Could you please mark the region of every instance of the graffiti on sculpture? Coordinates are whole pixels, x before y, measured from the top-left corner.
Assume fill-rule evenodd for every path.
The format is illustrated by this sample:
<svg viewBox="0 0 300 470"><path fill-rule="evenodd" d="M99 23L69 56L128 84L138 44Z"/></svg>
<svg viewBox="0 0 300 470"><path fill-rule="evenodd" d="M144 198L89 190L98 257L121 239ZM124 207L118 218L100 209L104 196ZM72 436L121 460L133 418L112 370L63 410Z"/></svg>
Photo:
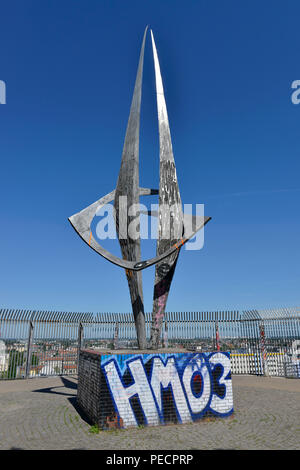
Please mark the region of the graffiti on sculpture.
<svg viewBox="0 0 300 470"><path fill-rule="evenodd" d="M114 421L118 427L124 427L146 425L155 425L173 423L184 423L191 422L209 415L228 416L233 412L233 404L230 357L229 353L219 352L215 353L189 353L167 354L119 355L102 357L101 366L106 385L102 390L104 407L103 422L104 428L107 421L107 415L114 416Z"/></svg>

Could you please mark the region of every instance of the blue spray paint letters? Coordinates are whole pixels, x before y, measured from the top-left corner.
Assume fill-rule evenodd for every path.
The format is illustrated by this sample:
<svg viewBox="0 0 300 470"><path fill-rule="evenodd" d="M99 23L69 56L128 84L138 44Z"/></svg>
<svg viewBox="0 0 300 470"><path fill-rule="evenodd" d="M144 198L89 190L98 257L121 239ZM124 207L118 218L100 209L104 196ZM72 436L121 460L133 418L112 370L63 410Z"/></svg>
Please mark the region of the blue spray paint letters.
<svg viewBox="0 0 300 470"><path fill-rule="evenodd" d="M111 360L105 365L103 367L116 409L125 426L137 426L138 423L130 403L130 397L138 396L147 424L151 425L155 425L159 424L159 418L157 409L154 400L150 385L145 372L141 356L139 356L126 362L133 379L133 384L129 386L125 387L123 383L117 363L115 359Z"/></svg>
<svg viewBox="0 0 300 470"><path fill-rule="evenodd" d="M154 356L152 359L152 370L150 382L151 386L159 412L161 422L164 422L164 416L162 400L162 390L170 387L172 393L173 401L176 407L176 413L179 422L187 422L191 421L191 416L186 398L178 372L178 367L174 356L168 357L165 364L161 356Z"/></svg>
<svg viewBox="0 0 300 470"><path fill-rule="evenodd" d="M125 360L117 355L106 358L101 365L117 416L121 419L124 427L137 426L141 419L136 413L142 413L143 424L156 425L166 423L171 409L175 410L175 421L184 423L193 421L211 413L218 416L227 416L233 412L233 404L230 361L229 353L220 352L211 354L205 353L194 353L129 355ZM132 378L130 384L125 384L123 379L128 372ZM133 398L139 402L138 411L133 409L132 402Z"/></svg>

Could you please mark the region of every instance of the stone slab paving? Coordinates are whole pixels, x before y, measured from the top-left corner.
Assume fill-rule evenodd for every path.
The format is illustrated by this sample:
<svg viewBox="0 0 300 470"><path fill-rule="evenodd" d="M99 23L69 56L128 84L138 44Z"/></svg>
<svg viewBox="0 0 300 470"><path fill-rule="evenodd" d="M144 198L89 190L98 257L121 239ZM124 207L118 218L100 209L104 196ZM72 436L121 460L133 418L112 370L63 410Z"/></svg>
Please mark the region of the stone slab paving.
<svg viewBox="0 0 300 470"><path fill-rule="evenodd" d="M232 417L199 421L198 423L122 430L102 431L96 434L91 432L92 428L76 407L76 399L77 377L67 377L39 378L26 380L4 381L0 382L0 449L69 450L74 449L97 450L196 450L228 449L245 450L300 450L300 379L269 378L252 376L233 376L234 407L235 411Z"/></svg>

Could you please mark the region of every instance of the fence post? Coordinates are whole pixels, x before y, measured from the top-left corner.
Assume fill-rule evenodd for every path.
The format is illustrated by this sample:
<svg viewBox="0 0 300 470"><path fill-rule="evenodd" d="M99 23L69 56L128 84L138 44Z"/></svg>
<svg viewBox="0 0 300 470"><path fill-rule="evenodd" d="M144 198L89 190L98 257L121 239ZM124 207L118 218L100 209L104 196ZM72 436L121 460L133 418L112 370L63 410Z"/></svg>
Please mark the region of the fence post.
<svg viewBox="0 0 300 470"><path fill-rule="evenodd" d="M215 330L216 346L216 350L219 351L220 351L220 347L219 334L218 321L215 321Z"/></svg>
<svg viewBox="0 0 300 470"><path fill-rule="evenodd" d="M81 346L82 348L83 331L83 326L81 322L79 322L78 333L78 337L77 354L77 373L78 371L79 361L79 357Z"/></svg>
<svg viewBox="0 0 300 470"><path fill-rule="evenodd" d="M118 349L119 345L119 322L117 322L115 323L114 340L114 348L115 350Z"/></svg>
<svg viewBox="0 0 300 470"><path fill-rule="evenodd" d="M168 326L167 321L165 318L164 327L164 331L163 346L164 348L168 348Z"/></svg>
<svg viewBox="0 0 300 470"><path fill-rule="evenodd" d="M260 337L260 352L262 360L263 375L267 376L269 375L268 370L267 355L265 341L265 332L264 323L262 322L261 321L259 325Z"/></svg>
<svg viewBox="0 0 300 470"><path fill-rule="evenodd" d="M34 328L32 320L34 312L33 313L29 321L29 329L28 338L27 355L26 359L25 376L26 379L29 378L30 374L31 359L32 353L32 344Z"/></svg>

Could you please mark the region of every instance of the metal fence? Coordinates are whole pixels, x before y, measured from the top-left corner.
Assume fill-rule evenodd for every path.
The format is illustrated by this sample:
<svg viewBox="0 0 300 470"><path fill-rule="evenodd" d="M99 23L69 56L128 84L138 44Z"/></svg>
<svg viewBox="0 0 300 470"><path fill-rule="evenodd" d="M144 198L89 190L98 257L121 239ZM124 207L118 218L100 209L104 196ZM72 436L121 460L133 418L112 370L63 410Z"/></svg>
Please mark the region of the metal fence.
<svg viewBox="0 0 300 470"><path fill-rule="evenodd" d="M132 349L137 348L135 327L132 314L118 313L80 313L16 310L1 309L0 314L0 379L10 379L38 377L53 375L73 375L77 373L78 352L80 348L102 349ZM207 312L167 312L164 319L160 346L166 350L173 347L182 347L196 351L231 351L232 372L236 374L249 374L292 377L300 378L300 308L286 308L275 310L227 311ZM151 313L146 313L146 331L150 338Z"/></svg>

